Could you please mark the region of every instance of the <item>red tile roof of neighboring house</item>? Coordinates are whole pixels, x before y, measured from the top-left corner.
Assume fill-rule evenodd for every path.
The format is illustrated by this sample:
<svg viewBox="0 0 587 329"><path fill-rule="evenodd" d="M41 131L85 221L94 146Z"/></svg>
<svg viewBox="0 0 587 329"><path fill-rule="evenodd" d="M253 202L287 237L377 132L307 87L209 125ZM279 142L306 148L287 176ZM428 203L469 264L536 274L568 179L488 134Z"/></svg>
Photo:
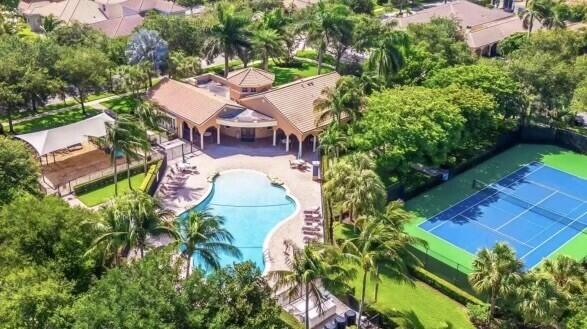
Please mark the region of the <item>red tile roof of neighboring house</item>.
<svg viewBox="0 0 587 329"><path fill-rule="evenodd" d="M65 22L74 21L90 25L101 30L107 35L112 37L123 36L131 34L134 29L142 24L143 19L139 14L143 13L150 10L155 10L167 14L177 14L186 12L186 8L176 4L174 1L166 0L20 0L18 8L25 16L48 16L52 15Z"/></svg>

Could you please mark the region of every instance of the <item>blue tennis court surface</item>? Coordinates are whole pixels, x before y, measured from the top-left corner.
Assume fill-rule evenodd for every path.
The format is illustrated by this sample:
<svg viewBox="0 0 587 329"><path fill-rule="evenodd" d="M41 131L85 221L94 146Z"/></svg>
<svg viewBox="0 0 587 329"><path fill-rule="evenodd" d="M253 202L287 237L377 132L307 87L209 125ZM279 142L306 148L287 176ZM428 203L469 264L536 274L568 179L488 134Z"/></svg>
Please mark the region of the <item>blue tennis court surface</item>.
<svg viewBox="0 0 587 329"><path fill-rule="evenodd" d="M523 260L526 268L532 268L578 234L587 234L587 181L538 162L534 162L504 177L498 181L487 185L477 192L419 225L419 227L473 254L482 248L494 246L498 242L506 242L515 249L517 256Z"/></svg>

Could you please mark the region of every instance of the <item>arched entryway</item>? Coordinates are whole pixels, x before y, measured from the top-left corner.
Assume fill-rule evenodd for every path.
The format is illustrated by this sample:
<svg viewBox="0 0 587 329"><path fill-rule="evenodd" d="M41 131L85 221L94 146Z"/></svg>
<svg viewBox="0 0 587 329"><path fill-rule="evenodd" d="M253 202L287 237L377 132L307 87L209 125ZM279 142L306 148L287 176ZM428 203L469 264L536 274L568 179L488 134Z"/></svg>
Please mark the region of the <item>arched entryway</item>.
<svg viewBox="0 0 587 329"><path fill-rule="evenodd" d="M297 152L297 157L300 158L302 154L302 146L303 144L301 143L299 138L294 134L290 134L285 138L287 139L286 150L286 151L290 151Z"/></svg>
<svg viewBox="0 0 587 329"><path fill-rule="evenodd" d="M318 142L319 142L317 135L309 135L305 137L303 141L303 149L306 150L312 150L312 152L316 152L318 146L319 146Z"/></svg>
<svg viewBox="0 0 587 329"><path fill-rule="evenodd" d="M186 122L183 122L182 125L182 132L181 137L185 140L191 141L192 137L191 134L191 130L189 126Z"/></svg>

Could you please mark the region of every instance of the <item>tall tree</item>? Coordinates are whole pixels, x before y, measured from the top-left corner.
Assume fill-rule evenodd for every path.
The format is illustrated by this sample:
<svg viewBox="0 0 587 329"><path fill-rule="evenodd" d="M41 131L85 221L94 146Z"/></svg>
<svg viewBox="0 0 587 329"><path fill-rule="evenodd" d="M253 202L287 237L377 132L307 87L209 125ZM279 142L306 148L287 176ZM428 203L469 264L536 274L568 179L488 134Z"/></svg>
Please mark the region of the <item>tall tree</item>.
<svg viewBox="0 0 587 329"><path fill-rule="evenodd" d="M557 28L564 28L566 25L564 18L561 16L559 11L555 10L556 2L552 0L530 0L527 4L522 18L524 25L528 30L528 35L530 35L533 29L534 24L534 20L538 20L541 24L543 26L548 29Z"/></svg>
<svg viewBox="0 0 587 329"><path fill-rule="evenodd" d="M318 69L317 73L320 74L322 69L324 56L325 52L337 36L341 36L352 23L351 18L351 11L347 6L336 3L330 3L322 1L308 8L300 14L302 19L298 26L299 33L306 33L308 42L315 45L318 51Z"/></svg>
<svg viewBox="0 0 587 329"><path fill-rule="evenodd" d="M186 278L190 276L190 271L194 258L198 260L199 264L206 268L216 270L220 269L220 257L224 254L234 257L240 258L241 254L237 247L232 244L233 240L232 234L224 228L224 219L205 211L192 210L188 212L186 217L178 221L176 230L178 237L177 241L182 249L182 255L186 260Z"/></svg>
<svg viewBox="0 0 587 329"><path fill-rule="evenodd" d="M269 71L269 59L272 57L276 57L280 56L283 52L283 42L277 30L270 29L264 28L260 28L255 31L252 37L251 43L254 48L255 52L257 52L261 58L262 62L262 67L265 71Z"/></svg>
<svg viewBox="0 0 587 329"><path fill-rule="evenodd" d="M71 87L71 94L74 98L81 106L82 111L85 115L85 103L90 92L102 89L107 85L107 80L108 76L107 71L111 64L106 56L100 51L90 48L78 47L76 48L66 48L61 57L56 64L56 68L60 75L61 79Z"/></svg>
<svg viewBox="0 0 587 329"><path fill-rule="evenodd" d="M24 191L35 195L39 193L38 186L38 181L40 173L39 163L33 157L29 150L22 142L10 139L0 135L0 207L4 204L8 203L20 193Z"/></svg>
<svg viewBox="0 0 587 329"><path fill-rule="evenodd" d="M292 249L291 262L288 270L278 270L269 272L268 276L270 281L275 282L275 289L286 289L290 299L304 298L305 305L304 324L306 329L310 329L309 305L311 300L321 313L325 297L321 287L323 283L326 287L330 284L340 283L351 278L353 272L348 270L341 261L338 250L330 246L319 245L317 244L308 246L303 249L298 249L295 245L289 244Z"/></svg>
<svg viewBox="0 0 587 329"><path fill-rule="evenodd" d="M122 120L117 120L113 123L106 123L106 135L95 141L99 146L108 149L110 153L110 160L113 167L113 175L115 196L118 196L118 187L117 183L118 179L118 160L119 151L124 149L132 139L132 123L122 117Z"/></svg>
<svg viewBox="0 0 587 329"><path fill-rule="evenodd" d="M238 54L240 48L250 48L250 34L248 27L251 21L251 15L249 11L242 8L238 8L234 5L227 2L219 2L215 9L215 16L217 20L216 24L211 27L210 32L211 37L206 44L207 56L210 60L220 54L224 55L224 76L227 77L229 70L229 60Z"/></svg>
<svg viewBox="0 0 587 329"><path fill-rule="evenodd" d="M517 284L521 281L521 275L522 263L517 259L514 251L506 243L498 243L491 249L485 248L478 252L473 262L473 271L469 274L469 279L474 289L482 293L487 293L489 297L490 308L488 319L488 326L492 325L495 314L496 307L499 300L514 292Z"/></svg>
<svg viewBox="0 0 587 329"><path fill-rule="evenodd" d="M200 61L198 57L185 55L182 51L177 51L175 52L171 52L169 60L169 73L171 78L178 79L182 79L190 77L197 75L201 72L201 68Z"/></svg>
<svg viewBox="0 0 587 329"><path fill-rule="evenodd" d="M319 125L332 120L335 124L340 125L344 117L350 121L358 119L364 100L364 95L358 78L351 76L345 76L338 80L334 88L327 88L322 91L322 96L314 101L314 109L316 113L316 121Z"/></svg>
<svg viewBox="0 0 587 329"><path fill-rule="evenodd" d="M409 39L406 33L399 31L392 31L381 36L376 46L372 51L367 63L367 68L375 73L384 81L389 85L392 77L397 74L404 64L404 57L409 45Z"/></svg>
<svg viewBox="0 0 587 329"><path fill-rule="evenodd" d="M360 320L364 311L367 282L369 276L375 281L379 280L378 275L380 266L387 263L386 270L394 273L393 277L403 278L407 281L407 260L404 256L406 253L406 249L410 244L409 236L401 231L397 231L380 221L378 221L373 218L368 218L363 224L360 229L358 236L345 240L341 245L345 258L349 260L361 269L360 274L362 275L361 284L361 295L358 316ZM356 326L360 329L362 324L358 321Z"/></svg>
<svg viewBox="0 0 587 329"><path fill-rule="evenodd" d="M154 31L145 29L141 29L134 34L133 34L128 44L126 52L129 64L134 65L142 63L148 63L149 70L147 72L149 76L149 87L152 87L152 76L161 72L167 67L168 45L166 41L162 39L157 31Z"/></svg>

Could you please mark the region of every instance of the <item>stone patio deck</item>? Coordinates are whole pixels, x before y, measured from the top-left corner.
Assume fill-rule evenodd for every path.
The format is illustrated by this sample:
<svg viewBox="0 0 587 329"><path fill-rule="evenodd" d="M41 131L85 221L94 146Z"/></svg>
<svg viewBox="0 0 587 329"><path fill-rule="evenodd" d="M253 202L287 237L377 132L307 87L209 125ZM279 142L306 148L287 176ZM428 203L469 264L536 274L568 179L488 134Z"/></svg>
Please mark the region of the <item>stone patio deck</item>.
<svg viewBox="0 0 587 329"><path fill-rule="evenodd" d="M290 168L289 161L297 158L294 152L286 153L283 146L272 147L270 140L260 140L253 143L240 142L234 139L222 138L222 145L207 143L203 152L194 145L192 149L187 149L186 162L197 166L199 174L189 174L176 191L175 197L168 197L161 191L156 192L164 207L173 211L178 215L202 201L208 194L211 188L208 178L215 173L233 169L246 169L255 170L281 179L290 193L298 202L298 206L294 215L276 226L266 239L264 246L266 257L265 272L275 270L287 269L284 252L284 240L290 240L300 247L304 247L301 229L303 224L303 210L316 207L321 205L321 194L320 183L313 181L310 165L305 171ZM308 151L304 153L302 158L308 162L317 160L317 153L311 152L311 147L304 147ZM181 157L169 162L170 166L182 161ZM161 183L166 184L167 178Z"/></svg>

